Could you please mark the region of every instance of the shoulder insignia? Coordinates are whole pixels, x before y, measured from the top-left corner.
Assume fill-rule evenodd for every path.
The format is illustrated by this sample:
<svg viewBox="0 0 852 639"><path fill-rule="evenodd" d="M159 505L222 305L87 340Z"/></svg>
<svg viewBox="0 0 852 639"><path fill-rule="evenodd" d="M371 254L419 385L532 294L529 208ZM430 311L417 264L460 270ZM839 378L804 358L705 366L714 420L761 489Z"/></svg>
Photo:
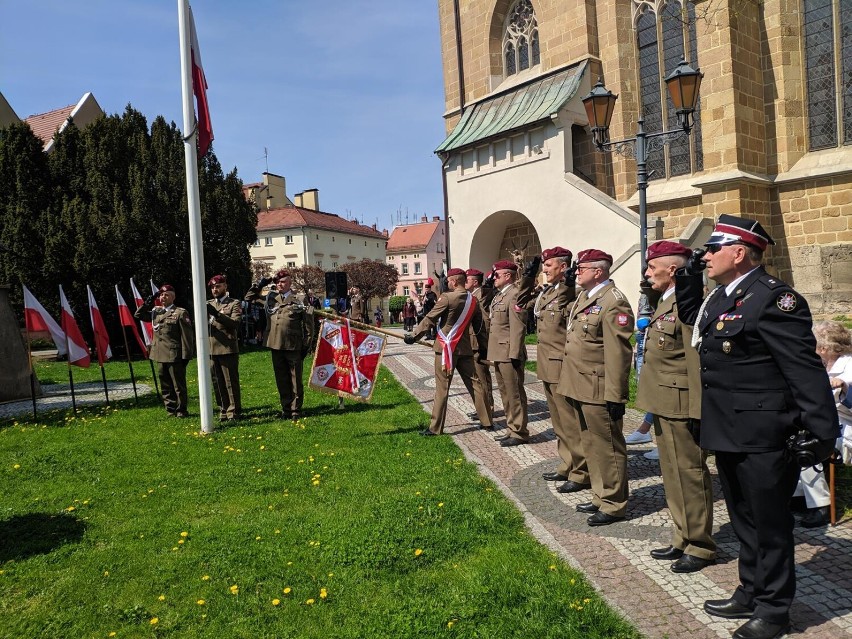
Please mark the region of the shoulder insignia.
<svg viewBox="0 0 852 639"><path fill-rule="evenodd" d="M615 299L620 301L625 299L625 298L623 294L619 289L615 288L614 287L611 291L613 296Z"/></svg>
<svg viewBox="0 0 852 639"><path fill-rule="evenodd" d="M793 293L787 292L778 296L776 303L779 309L785 312L792 312L797 306L797 298Z"/></svg>
<svg viewBox="0 0 852 639"><path fill-rule="evenodd" d="M778 279L768 275L764 275L758 280L760 281L769 288L772 289L782 286L787 286L784 282Z"/></svg>
<svg viewBox="0 0 852 639"><path fill-rule="evenodd" d="M627 314L623 313L619 313L617 316L616 320L618 324L618 325L623 327L628 325L629 320L629 316Z"/></svg>

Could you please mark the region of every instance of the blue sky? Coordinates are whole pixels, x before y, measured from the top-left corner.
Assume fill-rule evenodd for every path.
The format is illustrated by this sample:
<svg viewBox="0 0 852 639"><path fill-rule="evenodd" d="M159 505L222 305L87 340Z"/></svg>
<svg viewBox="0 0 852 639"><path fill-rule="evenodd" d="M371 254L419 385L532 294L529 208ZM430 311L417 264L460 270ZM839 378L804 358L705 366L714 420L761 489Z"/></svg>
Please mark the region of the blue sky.
<svg viewBox="0 0 852 639"><path fill-rule="evenodd" d="M396 224L398 209L413 222L421 215L442 215L440 163L433 151L444 138L444 108L437 2L417 0L195 0L192 4L209 89L208 94L215 137L214 150L225 171L236 167L243 182L258 182L266 168L264 148L268 150L268 171L286 176L288 196L309 188L319 188L321 209L383 228ZM128 102L151 121L159 114L182 127L177 0L0 0L0 91L21 118L73 104L90 90L106 113L122 113Z"/></svg>

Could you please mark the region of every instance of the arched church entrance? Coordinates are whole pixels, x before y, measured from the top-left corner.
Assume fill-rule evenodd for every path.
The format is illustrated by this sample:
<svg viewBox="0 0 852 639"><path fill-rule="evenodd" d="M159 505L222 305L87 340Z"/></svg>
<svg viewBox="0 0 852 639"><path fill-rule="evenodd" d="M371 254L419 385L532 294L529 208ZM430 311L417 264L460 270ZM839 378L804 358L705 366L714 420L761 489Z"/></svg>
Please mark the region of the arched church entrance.
<svg viewBox="0 0 852 639"><path fill-rule="evenodd" d="M533 224L526 216L517 211L504 210L496 212L486 217L476 229L470 247L468 266L487 272L496 261L512 258L512 251L521 251L526 260L542 252L541 241Z"/></svg>

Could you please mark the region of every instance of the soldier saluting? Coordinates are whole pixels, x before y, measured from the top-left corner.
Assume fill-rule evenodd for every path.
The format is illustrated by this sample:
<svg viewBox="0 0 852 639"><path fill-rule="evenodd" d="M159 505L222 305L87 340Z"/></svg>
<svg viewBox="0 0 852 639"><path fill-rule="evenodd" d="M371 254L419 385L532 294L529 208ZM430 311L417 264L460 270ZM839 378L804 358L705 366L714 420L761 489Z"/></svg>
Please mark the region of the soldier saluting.
<svg viewBox="0 0 852 639"><path fill-rule="evenodd" d="M227 278L223 275L215 275L207 282L213 297L207 301L207 308L212 378L216 400L220 411L220 421L239 420L241 411L241 398L239 376L239 357L238 334L242 316L241 303L228 295Z"/></svg>
<svg viewBox="0 0 852 639"><path fill-rule="evenodd" d="M184 308L174 306L175 294L173 285L165 284L160 287L158 295L162 306L154 306L155 295L149 296L133 315L136 319L152 323L153 337L149 355L150 359L158 364L158 373L164 405L169 414L181 418L188 417L186 371L188 361L195 356L195 344L192 323L188 313Z"/></svg>

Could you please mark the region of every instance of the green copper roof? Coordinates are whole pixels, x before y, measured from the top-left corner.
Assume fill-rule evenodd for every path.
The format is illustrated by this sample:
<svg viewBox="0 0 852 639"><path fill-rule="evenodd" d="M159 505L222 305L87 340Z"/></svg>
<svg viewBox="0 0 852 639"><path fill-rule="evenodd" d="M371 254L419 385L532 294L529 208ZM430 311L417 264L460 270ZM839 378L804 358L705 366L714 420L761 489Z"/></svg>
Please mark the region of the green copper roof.
<svg viewBox="0 0 852 639"><path fill-rule="evenodd" d="M549 118L557 112L577 91L587 63L584 61L546 77L537 79L467 107L456 127L437 149L436 153L449 152L475 143Z"/></svg>

